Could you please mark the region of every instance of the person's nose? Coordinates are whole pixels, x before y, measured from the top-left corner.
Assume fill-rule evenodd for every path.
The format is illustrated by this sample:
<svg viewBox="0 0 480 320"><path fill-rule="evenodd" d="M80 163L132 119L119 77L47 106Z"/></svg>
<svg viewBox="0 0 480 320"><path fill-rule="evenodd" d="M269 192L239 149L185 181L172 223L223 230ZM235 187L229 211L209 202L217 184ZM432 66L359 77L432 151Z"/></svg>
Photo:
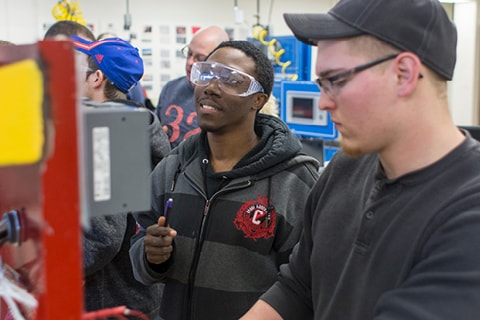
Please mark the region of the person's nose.
<svg viewBox="0 0 480 320"><path fill-rule="evenodd" d="M205 92L212 92L215 94L219 94L220 90L220 85L218 77L214 76L213 77L208 83L205 87Z"/></svg>
<svg viewBox="0 0 480 320"><path fill-rule="evenodd" d="M189 69L190 68L191 68L194 63L195 62L196 62L194 57L195 56L191 55L186 59L186 63Z"/></svg>
<svg viewBox="0 0 480 320"><path fill-rule="evenodd" d="M320 97L318 101L318 106L317 104L318 109L324 111L324 110L328 111L334 108L335 106L335 102L327 93L321 92L320 95Z"/></svg>

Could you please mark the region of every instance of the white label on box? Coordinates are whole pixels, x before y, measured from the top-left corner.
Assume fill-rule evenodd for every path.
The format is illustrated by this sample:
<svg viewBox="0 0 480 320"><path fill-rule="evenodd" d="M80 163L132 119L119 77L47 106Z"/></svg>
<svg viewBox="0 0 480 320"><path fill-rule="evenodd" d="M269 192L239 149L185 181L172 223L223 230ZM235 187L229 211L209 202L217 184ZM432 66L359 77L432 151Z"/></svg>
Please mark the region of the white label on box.
<svg viewBox="0 0 480 320"><path fill-rule="evenodd" d="M110 131L108 127L96 127L92 129L93 165L93 182L94 202L111 200L111 166L110 143Z"/></svg>

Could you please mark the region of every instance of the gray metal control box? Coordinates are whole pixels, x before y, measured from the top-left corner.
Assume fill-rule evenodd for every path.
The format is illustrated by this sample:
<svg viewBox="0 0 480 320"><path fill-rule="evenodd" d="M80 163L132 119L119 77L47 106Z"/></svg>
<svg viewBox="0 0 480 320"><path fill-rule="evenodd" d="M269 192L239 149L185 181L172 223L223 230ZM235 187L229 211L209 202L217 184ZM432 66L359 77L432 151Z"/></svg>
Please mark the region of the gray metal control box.
<svg viewBox="0 0 480 320"><path fill-rule="evenodd" d="M151 185L149 176L151 171L150 145L148 129L151 113L146 109L132 107L117 103L100 103L84 102L81 110L82 114L82 139L81 143L82 165L82 197L83 207L89 217L136 211L149 210Z"/></svg>

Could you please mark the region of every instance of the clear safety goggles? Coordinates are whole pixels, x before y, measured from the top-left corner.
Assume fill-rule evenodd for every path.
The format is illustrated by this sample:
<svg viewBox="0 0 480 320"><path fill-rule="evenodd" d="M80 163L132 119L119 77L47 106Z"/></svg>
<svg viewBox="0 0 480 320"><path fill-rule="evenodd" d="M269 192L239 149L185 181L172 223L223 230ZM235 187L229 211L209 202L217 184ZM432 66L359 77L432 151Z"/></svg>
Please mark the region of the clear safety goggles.
<svg viewBox="0 0 480 320"><path fill-rule="evenodd" d="M229 67L220 63L210 62L195 62L192 67L191 72L190 81L197 86L206 86L215 78L217 81L219 88L228 94L239 96L247 96L259 92L265 92L262 86L254 77L236 69Z"/></svg>

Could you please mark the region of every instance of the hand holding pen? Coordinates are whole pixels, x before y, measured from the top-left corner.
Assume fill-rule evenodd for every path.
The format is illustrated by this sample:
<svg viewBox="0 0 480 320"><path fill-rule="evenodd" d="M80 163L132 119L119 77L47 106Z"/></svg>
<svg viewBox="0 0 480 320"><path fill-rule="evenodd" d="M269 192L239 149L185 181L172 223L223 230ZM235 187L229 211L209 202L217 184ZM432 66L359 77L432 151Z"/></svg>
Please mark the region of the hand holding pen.
<svg viewBox="0 0 480 320"><path fill-rule="evenodd" d="M171 209L174 200L170 198L165 202L164 215L159 217L156 224L149 226L146 230L146 235L144 239L144 244L147 261L153 264L159 264L163 263L169 259L173 250L172 242L177 233L169 227L168 222Z"/></svg>

